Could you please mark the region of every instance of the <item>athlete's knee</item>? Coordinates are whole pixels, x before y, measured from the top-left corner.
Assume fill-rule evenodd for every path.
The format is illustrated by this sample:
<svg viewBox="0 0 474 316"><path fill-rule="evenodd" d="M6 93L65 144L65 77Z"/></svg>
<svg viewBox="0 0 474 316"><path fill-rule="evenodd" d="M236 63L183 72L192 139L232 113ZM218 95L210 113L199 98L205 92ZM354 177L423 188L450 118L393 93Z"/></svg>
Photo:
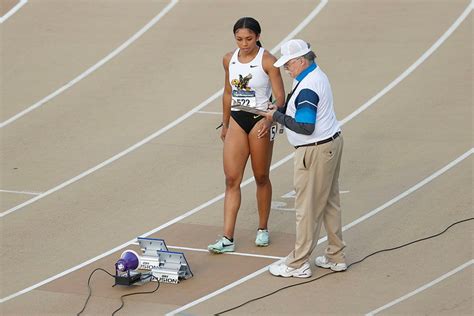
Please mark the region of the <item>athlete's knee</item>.
<svg viewBox="0 0 474 316"><path fill-rule="evenodd" d="M255 181L257 186L264 186L269 184L270 182L269 175L267 174L255 174L254 177L255 177Z"/></svg>
<svg viewBox="0 0 474 316"><path fill-rule="evenodd" d="M226 175L225 179L225 183L227 188L234 188L239 187L242 179L240 176L232 175Z"/></svg>

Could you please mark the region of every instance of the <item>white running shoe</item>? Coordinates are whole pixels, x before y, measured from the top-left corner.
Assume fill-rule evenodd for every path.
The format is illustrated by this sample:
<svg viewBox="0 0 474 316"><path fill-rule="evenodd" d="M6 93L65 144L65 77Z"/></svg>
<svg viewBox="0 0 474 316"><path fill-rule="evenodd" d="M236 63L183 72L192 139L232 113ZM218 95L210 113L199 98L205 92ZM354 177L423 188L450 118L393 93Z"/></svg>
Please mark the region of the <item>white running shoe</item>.
<svg viewBox="0 0 474 316"><path fill-rule="evenodd" d="M227 252L234 252L235 248L235 246L234 242L225 237L221 237L213 244L209 244L208 246L208 250L213 253L219 254Z"/></svg>
<svg viewBox="0 0 474 316"><path fill-rule="evenodd" d="M330 269L337 272L344 271L348 268L347 267L346 263L338 263L330 262L328 258L325 256L319 256L315 258L315 265L323 268Z"/></svg>
<svg viewBox="0 0 474 316"><path fill-rule="evenodd" d="M269 270L270 273L275 276L287 277L308 278L312 276L312 273L309 262L305 262L300 268L293 268L288 266L284 263L277 263L270 265Z"/></svg>
<svg viewBox="0 0 474 316"><path fill-rule="evenodd" d="M262 229L258 229L257 232L255 243L258 247L265 247L269 245L270 240L269 233L267 229L263 230Z"/></svg>

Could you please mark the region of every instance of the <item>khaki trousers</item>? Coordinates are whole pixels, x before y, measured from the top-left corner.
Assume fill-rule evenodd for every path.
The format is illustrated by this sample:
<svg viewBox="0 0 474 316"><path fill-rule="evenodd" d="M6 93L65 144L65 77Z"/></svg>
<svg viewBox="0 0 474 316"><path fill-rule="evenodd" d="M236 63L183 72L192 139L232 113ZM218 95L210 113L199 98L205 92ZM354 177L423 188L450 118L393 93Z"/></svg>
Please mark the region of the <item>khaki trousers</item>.
<svg viewBox="0 0 474 316"><path fill-rule="evenodd" d="M295 248L286 259L286 265L295 268L299 268L307 261L317 244L319 238L321 226L323 222L328 236L328 245L325 251L326 257L332 262L340 263L345 261L343 250L345 246L342 237L341 212L338 181L343 145L342 133L339 137L330 142L315 146L300 147L296 150L294 160L294 184L296 192L295 208L296 212L296 235Z"/></svg>

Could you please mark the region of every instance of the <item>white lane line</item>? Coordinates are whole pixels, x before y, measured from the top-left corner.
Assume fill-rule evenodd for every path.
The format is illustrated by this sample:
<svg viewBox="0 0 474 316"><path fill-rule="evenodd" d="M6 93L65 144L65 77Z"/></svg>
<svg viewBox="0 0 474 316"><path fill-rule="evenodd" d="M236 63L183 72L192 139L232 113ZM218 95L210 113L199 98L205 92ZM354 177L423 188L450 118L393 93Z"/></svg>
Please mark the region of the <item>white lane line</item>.
<svg viewBox="0 0 474 316"><path fill-rule="evenodd" d="M44 193L43 195L36 197L5 212L0 214L2 217L12 212L36 201L70 184L108 164L144 144L173 126L179 123L215 99L222 94L223 89L221 89L198 106L180 118L171 123L164 128L151 135L147 138L99 165L68 181ZM73 267L33 285L8 296L0 299L0 303L2 303L26 293L75 271L107 256L124 248L134 243L136 239L132 239L112 249ZM176 223L193 214L224 198L224 193L223 193L193 209L142 235L142 237L146 237ZM315 9L311 12L309 16L315 17L326 4L328 0L322 0ZM288 161L284 159L272 165L271 170L275 169ZM240 187L243 187L254 181L253 177L243 182ZM309 22L308 17L296 28L300 29ZM280 46L276 46L273 50L277 50ZM293 32L285 38L288 39L290 35L295 33Z"/></svg>
<svg viewBox="0 0 474 316"><path fill-rule="evenodd" d="M376 101L397 85L403 80L421 64L435 51L436 51L441 44L452 34L465 19L470 13L473 8L474 1L471 0L471 2L459 17L441 37L416 61L400 75L388 85L378 93L370 99L362 106L342 120L341 123L343 124L355 117L365 110Z"/></svg>
<svg viewBox="0 0 474 316"><path fill-rule="evenodd" d="M296 196L296 194L295 190L293 190L283 195L282 198L293 198L293 200Z"/></svg>
<svg viewBox="0 0 474 316"><path fill-rule="evenodd" d="M218 115L222 115L222 112L205 111L197 111L197 113L201 114L205 114Z"/></svg>
<svg viewBox="0 0 474 316"><path fill-rule="evenodd" d="M64 182L36 197L26 201L1 213L0 214L0 218L18 210L39 200L77 181L102 168L108 165L135 150L176 126L197 112L222 95L223 89L221 89L197 106L185 114L144 139L112 157L90 169ZM300 29L309 23L308 17L314 17L326 4L328 0L322 0L318 5L301 24L296 27ZM271 50L272 52L278 49L281 45L281 43ZM284 40L288 39L290 35L295 34L293 30Z"/></svg>
<svg viewBox="0 0 474 316"><path fill-rule="evenodd" d="M20 0L14 7L9 10L6 14L1 17L0 18L0 24L2 24L4 22L15 13L23 6L29 1L26 0Z"/></svg>
<svg viewBox="0 0 474 316"><path fill-rule="evenodd" d="M363 216L344 226L342 230L345 231L377 214L378 213L396 203L435 179L455 166L467 158L474 153L474 148L472 148L466 152L442 168L438 170L426 178L416 184L397 196L393 198L379 207L367 213ZM328 237L324 237L322 241L326 241Z"/></svg>
<svg viewBox="0 0 474 316"><path fill-rule="evenodd" d="M282 211L286 211L295 212L295 208L286 208L287 204L286 202L278 201L271 201L271 209L273 210Z"/></svg>
<svg viewBox="0 0 474 316"><path fill-rule="evenodd" d="M21 194L32 195L39 195L43 193L39 192L23 191L6 190L0 190L0 192L5 193Z"/></svg>
<svg viewBox="0 0 474 316"><path fill-rule="evenodd" d="M474 148L471 149L444 167L434 173L433 174L406 191L400 194L388 202L377 208L369 212L365 215L344 226L342 230L343 232L364 221L397 202L415 191L413 187L418 189L422 186L427 184L432 180L450 169L474 153ZM171 316L199 304L204 301L214 297L230 289L267 271L268 271L269 264L267 266L259 270L216 291L189 303L166 314L166 316ZM327 240L327 235L318 240L317 244L320 244ZM430 179L430 181L426 181L426 179Z"/></svg>
<svg viewBox="0 0 474 316"><path fill-rule="evenodd" d="M295 190L293 190L281 196L283 198L293 198L293 200L296 196L296 194ZM342 194L350 193L350 191L346 190L340 190L339 193Z"/></svg>
<svg viewBox="0 0 474 316"><path fill-rule="evenodd" d="M384 209L396 203L407 196L425 185L444 173L474 153L474 147L469 150L462 155L428 177L424 179L401 194L397 196L375 209L349 224L343 227L343 231L344 231L362 222L378 213ZM295 210L293 209L288 209L280 208L279 205L275 205L275 209L280 210ZM327 237L323 237L323 241L325 241Z"/></svg>
<svg viewBox="0 0 474 316"><path fill-rule="evenodd" d="M471 0L471 2L456 20L440 38L419 58L406 70L394 80L386 87L349 115L344 118L340 122L342 126L360 114L371 106L379 99L393 88L410 74L430 56L459 26L465 19L474 8L474 0ZM281 160L278 163L271 167L271 171L275 165L277 165L275 168L284 163L294 158L294 152Z"/></svg>
<svg viewBox="0 0 474 316"><path fill-rule="evenodd" d="M391 89L412 72L438 48L452 33L468 15L473 8L474 1L471 1L470 5L466 8L460 16L446 32L434 43L413 65L408 68L410 71L405 71L385 88L351 114L341 121L341 126L348 122L368 108ZM187 304L166 314L167 316L176 314L224 292L247 281L248 280L263 273L268 270L268 266L267 266L245 277L230 284L229 285L201 298ZM280 165L293 158L294 152L276 163ZM370 212L372 216L381 211L383 209L379 208ZM473 153L472 147L468 152L462 155L467 157ZM325 241L328 237L324 237L318 240L318 244ZM347 229L353 226L351 223L343 228L343 230ZM395 198L390 201L397 200ZM386 208L388 205L386 202Z"/></svg>
<svg viewBox="0 0 474 316"><path fill-rule="evenodd" d="M245 253L235 252L231 252L229 253L224 253L224 255L232 255L250 257L279 260L283 258L283 257L272 256L266 255L257 254ZM206 249L192 248L186 247L172 246L168 246L168 248L183 250L193 251L209 253L210 252Z"/></svg>
<svg viewBox="0 0 474 316"><path fill-rule="evenodd" d="M461 271L466 268L470 266L474 263L474 259L472 259L467 262L461 265L445 274L430 282L403 296L397 299L396 299L389 303L364 315L371 316L376 314L411 297L433 286L456 273Z"/></svg>
<svg viewBox="0 0 474 316"><path fill-rule="evenodd" d="M259 270L256 271L244 277L217 290L190 303L168 313L164 316L170 316L175 315L180 312L190 308L191 307L199 304L218 295L223 293L257 276L269 270L267 265ZM283 261L282 258L279 262Z"/></svg>
<svg viewBox="0 0 474 316"><path fill-rule="evenodd" d="M275 54L280 48L284 43L293 38L311 22L320 12L327 4L329 0L321 0L319 4L317 6L299 25L282 40L271 50L272 54Z"/></svg>
<svg viewBox="0 0 474 316"><path fill-rule="evenodd" d="M312 12L291 32L274 47L270 52L273 54L275 54L285 42L291 39L308 25L326 5L327 4L329 0L321 0L320 2ZM199 113L206 114L222 114L222 112L212 112L198 111ZM220 96L221 95L223 90L220 91L222 92L218 95Z"/></svg>
<svg viewBox="0 0 474 316"><path fill-rule="evenodd" d="M126 41L94 65L78 76L70 81L66 84L55 91L29 107L6 120L0 124L0 128L4 127L20 118L54 98L88 76L120 53L129 46L151 28L178 3L179 0L171 0L169 4L161 10L162 11L151 20L142 28Z"/></svg>
<svg viewBox="0 0 474 316"><path fill-rule="evenodd" d="M136 239L133 239L106 252L78 265L31 286L8 296L4 298L0 299L0 303L4 302L31 291L41 286L77 270L109 255L126 247L133 243ZM189 211L162 225L142 235L144 238L171 225L195 213L220 200L224 197L223 193L214 198ZM290 154L276 163L272 165L270 169L273 170L282 165L292 158L294 154ZM253 177L243 182L240 187L243 187L254 181ZM262 268L261 270L265 271L267 268ZM252 278L246 276L246 280ZM472 154L473 150L471 148L470 153ZM258 271L253 274L254 276Z"/></svg>
<svg viewBox="0 0 474 316"><path fill-rule="evenodd" d="M283 258L283 257L272 256L266 255L257 254L245 253L236 252L232 252L230 253L225 253L222 255L232 255L250 257L279 260ZM174 249L190 251L208 253L210 252L206 249L198 248L194 248L177 246L173 246L167 245L167 248ZM139 245L138 242L134 242L131 244L135 245Z"/></svg>
<svg viewBox="0 0 474 316"><path fill-rule="evenodd" d="M295 208L290 208L284 207L288 205L286 202L276 201L272 201L271 206L272 210L283 211L294 212L295 210Z"/></svg>

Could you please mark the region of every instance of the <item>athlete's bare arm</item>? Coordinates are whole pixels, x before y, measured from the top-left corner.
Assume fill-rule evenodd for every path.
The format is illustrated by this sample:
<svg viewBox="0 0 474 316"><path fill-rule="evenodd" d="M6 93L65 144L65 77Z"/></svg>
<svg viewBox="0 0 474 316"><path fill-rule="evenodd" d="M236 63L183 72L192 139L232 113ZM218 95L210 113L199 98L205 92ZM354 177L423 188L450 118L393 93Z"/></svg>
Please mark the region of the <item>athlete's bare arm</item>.
<svg viewBox="0 0 474 316"><path fill-rule="evenodd" d="M264 71L267 73L270 79L272 87L272 92L274 100L276 100L275 104L278 108L284 106L285 101L285 97L284 86L280 70L279 68L273 66L277 59L269 52L265 50L263 57L263 63L262 61Z"/></svg>
<svg viewBox="0 0 474 316"><path fill-rule="evenodd" d="M229 82L229 66L230 60L234 52L230 52L225 54L223 58L223 65L225 72L225 79L223 96L222 100L223 110L222 125L223 123L221 134L221 139L224 141L227 130L229 126L230 117L231 97L231 93L232 89Z"/></svg>

